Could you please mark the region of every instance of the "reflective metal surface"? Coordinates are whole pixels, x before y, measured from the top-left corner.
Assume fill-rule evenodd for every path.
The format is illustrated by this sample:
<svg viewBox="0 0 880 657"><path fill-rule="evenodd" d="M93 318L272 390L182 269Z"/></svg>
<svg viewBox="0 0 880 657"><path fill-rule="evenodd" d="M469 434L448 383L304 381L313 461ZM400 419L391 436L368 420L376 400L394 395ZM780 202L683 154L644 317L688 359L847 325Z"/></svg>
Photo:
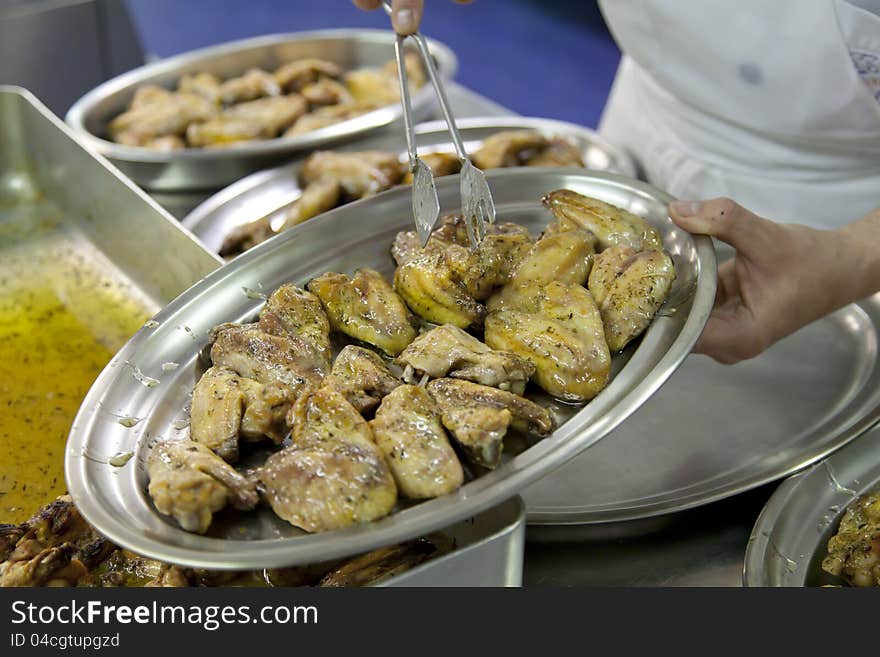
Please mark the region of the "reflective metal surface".
<svg viewBox="0 0 880 657"><path fill-rule="evenodd" d="M639 342L615 359L616 376L602 393L579 411L571 407L555 409L566 422L549 438L506 460L499 468L470 482L455 493L403 509L380 521L323 534L307 535L276 518L270 510L248 514L229 513L212 537L186 533L155 512L146 495L145 461L151 440L187 435L187 400L196 380L198 353L207 343L209 330L220 322L250 320L262 304L253 291L270 291L283 282L302 284L327 270L348 271L367 265L388 274L394 269L388 250L396 231L410 227L410 192L403 187L343 207L291 229L248 252L186 292L156 316L156 325L142 329L101 373L75 420L68 444L66 468L70 491L86 519L113 541L148 556L194 566L235 569L291 565L352 554L427 533L473 515L510 496L602 438L649 398L683 361L706 322L715 294L715 255L710 239L691 236L675 226L665 212L669 197L647 185L617 176L574 169L505 169L488 172L500 218L521 223L537 233L550 219L539 198L547 191L564 186L642 214L659 229L676 265L677 276L670 301ZM452 175L437 180L443 209L453 211L458 200L458 178ZM135 456L121 469L106 464L112 454L133 451ZM128 429L115 420L120 414L142 419ZM148 388L139 382L140 374L160 381ZM170 361L179 365L168 372L161 366Z"/></svg>
<svg viewBox="0 0 880 657"><path fill-rule="evenodd" d="M477 586L494 587L519 587L522 582L525 529L525 508L520 497L515 497L499 505L446 529L442 533L452 538L457 546L448 554L430 561L378 585L389 587L473 587Z"/></svg>
<svg viewBox="0 0 880 657"><path fill-rule="evenodd" d="M706 504L780 478L823 458L866 430L880 417L880 364L878 360L878 332L880 328L880 295L842 309L788 337L757 358L732 366L720 365L703 356L690 355L662 389L607 440L522 492L533 524L596 524L652 517Z"/></svg>
<svg viewBox="0 0 880 657"><path fill-rule="evenodd" d="M819 586L827 584L840 585L843 581L821 571L821 562L825 555L828 539L836 533L839 522L847 506L857 498L880 485L880 428L875 428L825 460L791 477L781 484L762 511L752 531L747 548L743 572L743 583L747 586Z"/></svg>
<svg viewBox="0 0 880 657"><path fill-rule="evenodd" d="M124 146L105 139L107 124L127 107L137 87L152 83L172 89L183 74L204 71L226 78L241 74L249 68L258 67L273 70L282 64L302 57L317 57L334 61L347 70L364 66L379 66L393 59L394 34L389 30L331 30L273 35L232 42L179 55L130 71L95 88L76 102L67 113L67 122L97 151L106 156L135 181L151 191L168 191L218 188L257 170L274 164L296 152L313 149L381 127L398 120L402 113L399 105L390 105L340 123L294 137L243 144L220 149L187 149L175 152L159 152L144 148ZM455 55L444 45L430 39L429 43L441 77L452 78L457 67ZM432 89L427 85L412 95L414 111L426 111L432 100Z"/></svg>
<svg viewBox="0 0 880 657"><path fill-rule="evenodd" d="M296 178L304 158L282 166L253 174L216 193L190 212L183 220L183 224L215 252L219 251L225 237L234 227L268 215L282 214L287 207L299 198L302 191ZM550 137L562 136L576 144L588 169L596 171L607 171L634 177L635 167L631 159L621 150L606 142L594 131L574 124L542 118L490 116L457 119L457 124L468 151L472 153L490 136L502 130L530 128ZM445 121L431 121L416 126L416 143L419 153L438 152L454 152ZM354 151L376 149L399 152L405 157L406 145L401 135L385 135L381 138L346 145L335 150Z"/></svg>
<svg viewBox="0 0 880 657"><path fill-rule="evenodd" d="M130 282L131 287L158 309L220 265L220 259L210 253L159 206L103 159L95 156L81 145L66 126L46 109L32 94L18 87L0 86L0 210L10 207L16 212L34 212L34 221L42 221L50 214L61 217L61 223L93 247L101 262L108 263Z"/></svg>

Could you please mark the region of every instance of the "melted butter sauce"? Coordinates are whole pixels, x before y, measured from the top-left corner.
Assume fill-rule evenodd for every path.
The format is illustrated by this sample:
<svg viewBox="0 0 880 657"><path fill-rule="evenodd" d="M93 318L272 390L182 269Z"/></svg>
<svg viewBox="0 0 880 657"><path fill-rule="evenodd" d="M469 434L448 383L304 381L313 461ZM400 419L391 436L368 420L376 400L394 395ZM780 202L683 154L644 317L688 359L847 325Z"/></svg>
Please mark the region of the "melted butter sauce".
<svg viewBox="0 0 880 657"><path fill-rule="evenodd" d="M51 206L37 210L43 221L34 221L34 205L30 204L19 211L4 212L0 224L0 523L16 523L26 520L43 505L66 491L63 466L66 439L77 409L94 380L113 355L150 315L149 306L85 239L64 230Z"/></svg>

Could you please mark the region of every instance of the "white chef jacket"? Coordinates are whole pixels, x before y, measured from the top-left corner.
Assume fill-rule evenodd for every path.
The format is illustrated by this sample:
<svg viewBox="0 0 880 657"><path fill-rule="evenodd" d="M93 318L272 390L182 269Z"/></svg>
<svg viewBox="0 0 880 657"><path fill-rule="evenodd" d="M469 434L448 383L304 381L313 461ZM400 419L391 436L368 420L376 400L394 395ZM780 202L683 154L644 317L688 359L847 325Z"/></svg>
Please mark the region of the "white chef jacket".
<svg viewBox="0 0 880 657"><path fill-rule="evenodd" d="M624 54L598 130L611 142L624 146L636 159L648 181L684 200L728 196L760 214L778 221L805 223L818 227L834 227L856 219L880 205L880 0L600 0L601 11Z"/></svg>

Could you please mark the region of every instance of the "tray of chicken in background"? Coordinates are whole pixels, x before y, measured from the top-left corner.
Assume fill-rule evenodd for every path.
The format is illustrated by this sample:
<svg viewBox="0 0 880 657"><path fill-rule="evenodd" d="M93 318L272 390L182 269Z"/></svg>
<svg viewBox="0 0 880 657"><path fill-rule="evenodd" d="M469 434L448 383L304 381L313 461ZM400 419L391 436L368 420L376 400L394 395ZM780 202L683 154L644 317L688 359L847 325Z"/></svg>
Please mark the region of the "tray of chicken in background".
<svg viewBox="0 0 880 657"><path fill-rule="evenodd" d="M152 191L216 189L300 151L359 136L401 119L399 89L396 75L393 32L378 30L330 30L266 36L227 43L186 53L127 72L91 90L73 105L65 118L77 134L139 184ZM406 54L414 111L425 112L433 99L417 56ZM442 44L429 39L429 47L441 78L450 79L458 66L454 54Z"/></svg>
<svg viewBox="0 0 880 657"><path fill-rule="evenodd" d="M209 248L226 257L232 257L284 230L335 207L407 182L405 145L399 137L370 138L329 152L319 152L279 167L253 174L216 193L190 212L181 222ZM468 152L472 154L476 165L485 170L511 166L550 167L582 167L594 171L606 171L636 177L636 168L631 158L590 129L570 123L550 119L514 116L510 117L474 117L457 120L457 124ZM416 142L421 157L437 176L457 173L459 165L444 122L434 121L415 126Z"/></svg>
<svg viewBox="0 0 880 657"><path fill-rule="evenodd" d="M684 360L707 320L715 294L715 258L710 239L682 232L667 216L668 195L631 179L579 169L509 168L487 172L500 219L477 249L469 249L460 217L447 217L423 251L413 237L410 189L402 187L338 208L254 247L180 296L127 344L94 384L71 430L66 469L70 491L88 521L114 541L149 557L200 567L226 569L279 567L337 558L425 535L495 505L598 441L649 398ZM441 207L454 212L459 203L457 175L437 179ZM127 459L121 468L110 464L120 453Z"/></svg>

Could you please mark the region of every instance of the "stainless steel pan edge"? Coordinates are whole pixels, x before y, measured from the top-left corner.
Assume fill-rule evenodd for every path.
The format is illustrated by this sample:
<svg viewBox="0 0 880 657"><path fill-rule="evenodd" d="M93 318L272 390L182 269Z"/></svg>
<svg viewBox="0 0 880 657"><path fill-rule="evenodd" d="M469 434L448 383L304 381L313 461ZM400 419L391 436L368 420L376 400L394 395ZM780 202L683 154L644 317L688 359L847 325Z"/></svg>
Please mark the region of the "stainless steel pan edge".
<svg viewBox="0 0 880 657"><path fill-rule="evenodd" d="M296 549L284 538L245 542L249 549L232 551L227 540L189 535L181 536L174 546L118 520L98 502L100 491L89 484L86 472L89 461L77 448L92 432L100 432L107 420L100 409L102 395L117 375L116 368L129 358L134 362L150 349L151 330L141 330L99 376L80 410L72 428L65 460L69 490L88 521L113 541L151 557L198 567L237 569L289 565L339 557L412 538L472 516L513 495L529 483L553 470L606 435L655 392L687 356L707 321L714 300L716 281L715 253L710 238L694 236L692 253L697 281L692 295L681 305L689 310L684 321L681 313L655 320L627 365L598 396L551 436L489 473L465 485L456 493L418 504L375 522L325 534L295 537ZM230 296L244 284L259 285L255 272L260 262L275 259L296 241L319 243L348 217L368 209L381 217L390 205L408 203L409 188L399 188L340 208L285 232L251 250L191 288L154 318L162 325L180 324L181 312L204 295ZM545 179L570 184L600 184L611 193L643 195L646 202L667 204L673 198L643 183L612 174L589 173L579 169L538 170L507 169L488 172L492 189L516 190ZM437 180L442 203L448 207L458 193L458 176L450 176ZM663 338L672 341L661 357L651 355ZM397 224L375 236L389 240L402 226ZM357 241L347 245L356 252ZM250 279L238 274L249 271Z"/></svg>
<svg viewBox="0 0 880 657"><path fill-rule="evenodd" d="M169 86L184 73L200 69L212 70L212 62L223 62L234 55L249 54L253 59L263 56L275 58L275 50L311 41L318 43L348 42L367 47L388 47L388 60L393 58L393 31L373 29L338 29L276 34L234 41L192 51L137 68L101 84L76 101L65 116L69 126L94 149L111 160L138 183L151 190L163 191L217 188L296 152L354 137L397 121L403 112L398 105L390 105L348 120L292 138L281 138L218 149L188 149L168 153L121 145L103 138L99 134L111 116L122 111L138 85L149 83ZM452 79L457 69L457 59L450 49L437 41L428 39L442 79ZM413 94L413 107L417 113L422 113L431 105L433 94L429 84Z"/></svg>

